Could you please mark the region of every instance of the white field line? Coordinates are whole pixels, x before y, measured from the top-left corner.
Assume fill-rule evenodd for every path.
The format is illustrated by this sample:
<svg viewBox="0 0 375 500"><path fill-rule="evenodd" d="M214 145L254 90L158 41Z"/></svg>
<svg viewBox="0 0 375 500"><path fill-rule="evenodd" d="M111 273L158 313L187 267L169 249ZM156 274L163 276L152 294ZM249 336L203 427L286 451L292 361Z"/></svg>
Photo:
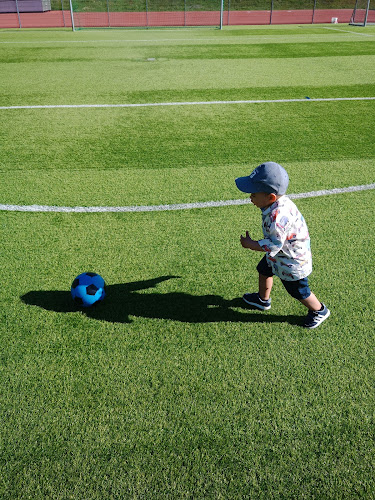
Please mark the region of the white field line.
<svg viewBox="0 0 375 500"><path fill-rule="evenodd" d="M197 42L210 40L215 41L220 41L224 39L233 40L233 37L220 37L220 39L211 37L209 38L188 38L184 39L180 38L172 39L174 38L160 39L128 39L90 40L58 40L24 41L0 41L0 44L59 44L80 43L93 43L97 44L106 43L147 43L149 42L154 44L160 42L178 42L193 41ZM244 38L245 36L235 38Z"/></svg>
<svg viewBox="0 0 375 500"><path fill-rule="evenodd" d="M86 44L95 43L93 44L110 43L153 43L186 42L194 42L198 43L202 42L211 41L220 42L224 40L229 40L235 44L237 40L247 39L250 45L255 40L280 40L280 35L243 35L234 37L229 36L190 38L170 38L160 39L156 38L142 39L117 39L99 40L101 39L93 40L42 40L36 41L30 40L20 41L4 40L0 41L0 44L68 44L73 43ZM324 34L310 34L306 33L296 35L292 35L294 40L301 38L305 39L307 36L312 37L319 37ZM362 35L362 33L347 31L346 33ZM334 31L345 31L347 30L336 30ZM334 28L325 28L329 30ZM374 36L368 34L365 36ZM4 33L8 35L12 33Z"/></svg>
<svg viewBox="0 0 375 500"><path fill-rule="evenodd" d="M154 212L167 211L184 210L202 208L209 208L229 206L250 204L250 198L233 200L200 202L180 204L158 205L134 206L98 206L84 207L80 206L72 207L57 206L37 205L20 205L0 204L0 211L37 212L52 212L75 213L93 213L124 212ZM327 190L323 190L287 195L292 199L299 199L323 196L355 192L375 189L375 183L371 184L354 186L343 188L338 188Z"/></svg>
<svg viewBox="0 0 375 500"><path fill-rule="evenodd" d="M349 33L353 35L367 36L371 37L375 34L363 33L355 31L346 30L337 28L327 27L322 27L322 29L327 29L329 30L342 32Z"/></svg>
<svg viewBox="0 0 375 500"><path fill-rule="evenodd" d="M0 110L33 109L67 109L90 108L126 108L145 107L178 106L210 105L231 104L250 104L273 103L287 103L310 102L321 102L344 101L358 101L375 100L375 97L350 97L328 98L307 98L293 99L259 100L235 100L213 101L170 102L152 103L139 103L117 104L77 104L55 105L30 105L8 106L0 106Z"/></svg>

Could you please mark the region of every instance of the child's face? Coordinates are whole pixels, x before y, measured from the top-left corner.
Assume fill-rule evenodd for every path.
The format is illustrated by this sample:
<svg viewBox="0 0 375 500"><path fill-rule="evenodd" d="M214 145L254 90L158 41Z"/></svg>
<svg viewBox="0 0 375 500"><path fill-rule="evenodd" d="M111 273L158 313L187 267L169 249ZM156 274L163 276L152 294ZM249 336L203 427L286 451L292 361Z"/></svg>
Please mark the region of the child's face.
<svg viewBox="0 0 375 500"><path fill-rule="evenodd" d="M276 198L276 195L271 193L272 194L261 192L257 192L259 193L251 193L250 195L250 199L253 204L257 207L261 209L265 208L271 205L275 202Z"/></svg>

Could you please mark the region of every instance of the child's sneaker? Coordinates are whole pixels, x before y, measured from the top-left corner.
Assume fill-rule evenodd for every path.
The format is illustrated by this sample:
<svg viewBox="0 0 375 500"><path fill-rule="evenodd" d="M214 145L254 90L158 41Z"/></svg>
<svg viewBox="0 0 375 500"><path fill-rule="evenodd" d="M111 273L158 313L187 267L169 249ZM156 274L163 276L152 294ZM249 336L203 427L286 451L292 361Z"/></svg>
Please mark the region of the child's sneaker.
<svg viewBox="0 0 375 500"><path fill-rule="evenodd" d="M243 300L249 305L253 306L261 310L269 310L271 307L271 299L265 301L260 298L258 293L245 293L243 296Z"/></svg>
<svg viewBox="0 0 375 500"><path fill-rule="evenodd" d="M322 309L319 311L312 311L310 310L307 315L305 321L303 325L306 328L312 329L317 327L325 320L330 316L330 311L322 302Z"/></svg>

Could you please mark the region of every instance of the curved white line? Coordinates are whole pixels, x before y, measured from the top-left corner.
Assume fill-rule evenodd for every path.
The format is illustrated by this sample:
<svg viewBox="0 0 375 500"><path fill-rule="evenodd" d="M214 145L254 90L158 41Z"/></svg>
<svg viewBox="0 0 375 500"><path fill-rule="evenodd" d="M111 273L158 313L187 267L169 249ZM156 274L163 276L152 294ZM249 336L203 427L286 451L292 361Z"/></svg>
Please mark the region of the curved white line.
<svg viewBox="0 0 375 500"><path fill-rule="evenodd" d="M182 210L202 208L208 208L249 204L251 200L247 199L228 200L201 202L179 204L132 206L94 206L88 207L78 206L74 207L60 206L36 205L20 205L0 204L0 211L37 212L52 212L75 213L93 213L124 212L144 212L167 211ZM356 192L375 189L375 183L370 184L354 186L343 188L338 188L327 190L323 190L294 194L289 194L288 197L292 199L297 199Z"/></svg>

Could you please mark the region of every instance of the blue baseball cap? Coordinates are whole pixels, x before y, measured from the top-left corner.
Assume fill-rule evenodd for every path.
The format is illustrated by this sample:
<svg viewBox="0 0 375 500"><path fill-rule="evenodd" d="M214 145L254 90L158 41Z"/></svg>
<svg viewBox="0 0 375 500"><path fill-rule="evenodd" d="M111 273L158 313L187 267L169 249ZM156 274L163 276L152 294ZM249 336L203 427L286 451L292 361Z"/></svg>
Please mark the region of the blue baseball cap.
<svg viewBox="0 0 375 500"><path fill-rule="evenodd" d="M248 193L264 192L269 193L273 193L279 195L284 195L287 190L289 182L289 178L285 169L280 165L274 162L265 162L257 167L250 175L244 177L240 177L235 180L238 189L243 192Z"/></svg>

